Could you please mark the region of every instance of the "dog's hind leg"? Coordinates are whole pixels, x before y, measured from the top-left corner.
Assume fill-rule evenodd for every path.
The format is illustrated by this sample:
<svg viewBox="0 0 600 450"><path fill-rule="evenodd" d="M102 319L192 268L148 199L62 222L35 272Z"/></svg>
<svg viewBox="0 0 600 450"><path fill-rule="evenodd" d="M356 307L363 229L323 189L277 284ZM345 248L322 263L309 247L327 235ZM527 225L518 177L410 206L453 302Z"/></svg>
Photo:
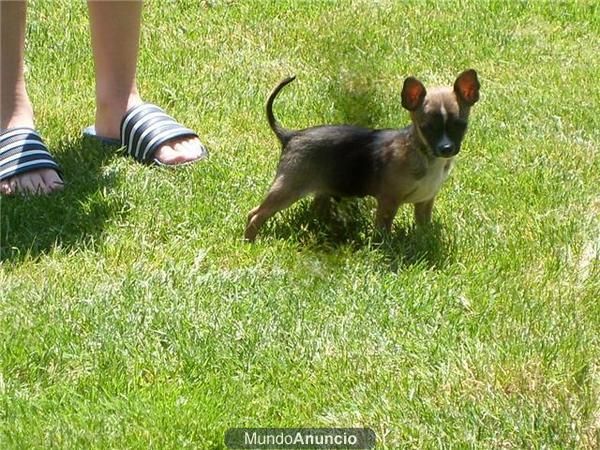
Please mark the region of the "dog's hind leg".
<svg viewBox="0 0 600 450"><path fill-rule="evenodd" d="M322 219L327 217L331 214L332 204L333 197L329 195L324 194L320 194L315 196L311 204L311 209L317 217Z"/></svg>
<svg viewBox="0 0 600 450"><path fill-rule="evenodd" d="M263 201L259 206L255 208L249 213L245 234L245 239L250 242L254 241L259 230L264 223L268 219L278 212L286 208L304 196L306 194L301 191L287 188L280 180L276 180Z"/></svg>

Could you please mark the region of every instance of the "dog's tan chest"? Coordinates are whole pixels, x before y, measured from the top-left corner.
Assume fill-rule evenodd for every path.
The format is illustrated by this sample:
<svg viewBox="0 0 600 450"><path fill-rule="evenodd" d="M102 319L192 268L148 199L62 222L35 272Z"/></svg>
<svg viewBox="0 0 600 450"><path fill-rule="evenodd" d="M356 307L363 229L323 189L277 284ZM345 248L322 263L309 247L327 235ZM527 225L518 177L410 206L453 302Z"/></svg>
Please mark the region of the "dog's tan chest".
<svg viewBox="0 0 600 450"><path fill-rule="evenodd" d="M413 181L411 188L406 195L403 200L404 203L420 203L432 199L437 194L441 187L441 186L448 176L454 163L454 158L447 159L437 158L427 169L424 176L418 179Z"/></svg>

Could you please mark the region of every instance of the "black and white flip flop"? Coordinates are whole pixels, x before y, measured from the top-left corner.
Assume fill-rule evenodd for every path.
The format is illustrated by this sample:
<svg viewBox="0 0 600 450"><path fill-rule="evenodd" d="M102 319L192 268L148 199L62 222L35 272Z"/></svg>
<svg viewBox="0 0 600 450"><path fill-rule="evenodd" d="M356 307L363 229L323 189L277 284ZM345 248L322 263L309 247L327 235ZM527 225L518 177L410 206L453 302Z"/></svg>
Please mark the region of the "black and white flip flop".
<svg viewBox="0 0 600 450"><path fill-rule="evenodd" d="M143 103L128 110L122 120L120 127L120 140L103 137L97 135L93 126L84 129L84 135L95 139L106 144L118 146L125 148L126 153L140 163L164 165L154 157L154 152L168 141L180 137L200 137L194 131L183 126L157 106L149 103ZM207 150L202 143L203 154L193 162L204 159L209 155Z"/></svg>
<svg viewBox="0 0 600 450"><path fill-rule="evenodd" d="M39 169L54 169L62 179L61 169L49 152L47 147L40 135L34 129L27 127L17 127L4 130L0 132L0 181L2 181L16 175Z"/></svg>

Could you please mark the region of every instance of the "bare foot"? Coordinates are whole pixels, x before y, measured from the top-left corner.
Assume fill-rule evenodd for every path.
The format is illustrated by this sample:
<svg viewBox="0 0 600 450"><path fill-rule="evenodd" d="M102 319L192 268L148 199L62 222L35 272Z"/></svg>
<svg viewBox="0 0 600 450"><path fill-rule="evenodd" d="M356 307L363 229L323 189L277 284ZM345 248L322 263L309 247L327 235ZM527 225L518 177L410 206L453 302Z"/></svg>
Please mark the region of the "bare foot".
<svg viewBox="0 0 600 450"><path fill-rule="evenodd" d="M52 169L39 169L16 175L0 182L0 195L12 195L19 194L32 195L49 194L63 188L63 182L56 171Z"/></svg>
<svg viewBox="0 0 600 450"><path fill-rule="evenodd" d="M194 161L202 157L205 151L203 146L198 138L192 137L183 137L169 140L155 151L154 158L160 162L167 165L178 165ZM97 106L95 128L97 135L109 138L120 139L120 124L123 117L128 110L142 103L142 99L138 96L131 96L126 106L114 105L106 104Z"/></svg>
<svg viewBox="0 0 600 450"><path fill-rule="evenodd" d="M0 181L0 195L13 195L17 194L34 195L46 195L63 188L63 182L57 172L52 169L38 169L22 173ZM32 108L28 105L21 107L21 111L16 111L11 115L13 116L1 125L3 129L22 127L34 128Z"/></svg>

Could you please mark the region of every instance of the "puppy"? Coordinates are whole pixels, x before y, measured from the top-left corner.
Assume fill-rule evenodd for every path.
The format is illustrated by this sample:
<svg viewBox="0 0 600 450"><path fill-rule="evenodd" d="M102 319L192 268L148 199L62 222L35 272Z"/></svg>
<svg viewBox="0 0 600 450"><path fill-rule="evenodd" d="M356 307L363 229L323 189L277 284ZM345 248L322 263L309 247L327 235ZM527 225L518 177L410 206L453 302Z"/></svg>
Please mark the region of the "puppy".
<svg viewBox="0 0 600 450"><path fill-rule="evenodd" d="M414 203L415 220L418 225L430 223L434 200L443 182L447 178L466 131L470 109L479 99L480 84L475 70L469 69L460 74L452 87L438 87L427 90L418 79L411 77L405 78L401 96L402 106L410 112L412 124L402 129L371 129L348 125L326 125L297 130L284 129L274 117L272 107L274 100L282 88L294 80L295 76L283 80L269 96L266 107L269 125L281 143L282 151L275 178L263 202L249 213L245 234L246 241L254 241L259 230L266 220L308 194L315 194L315 201L329 198L374 196L377 202L376 226L389 232L399 206L404 203Z"/></svg>

